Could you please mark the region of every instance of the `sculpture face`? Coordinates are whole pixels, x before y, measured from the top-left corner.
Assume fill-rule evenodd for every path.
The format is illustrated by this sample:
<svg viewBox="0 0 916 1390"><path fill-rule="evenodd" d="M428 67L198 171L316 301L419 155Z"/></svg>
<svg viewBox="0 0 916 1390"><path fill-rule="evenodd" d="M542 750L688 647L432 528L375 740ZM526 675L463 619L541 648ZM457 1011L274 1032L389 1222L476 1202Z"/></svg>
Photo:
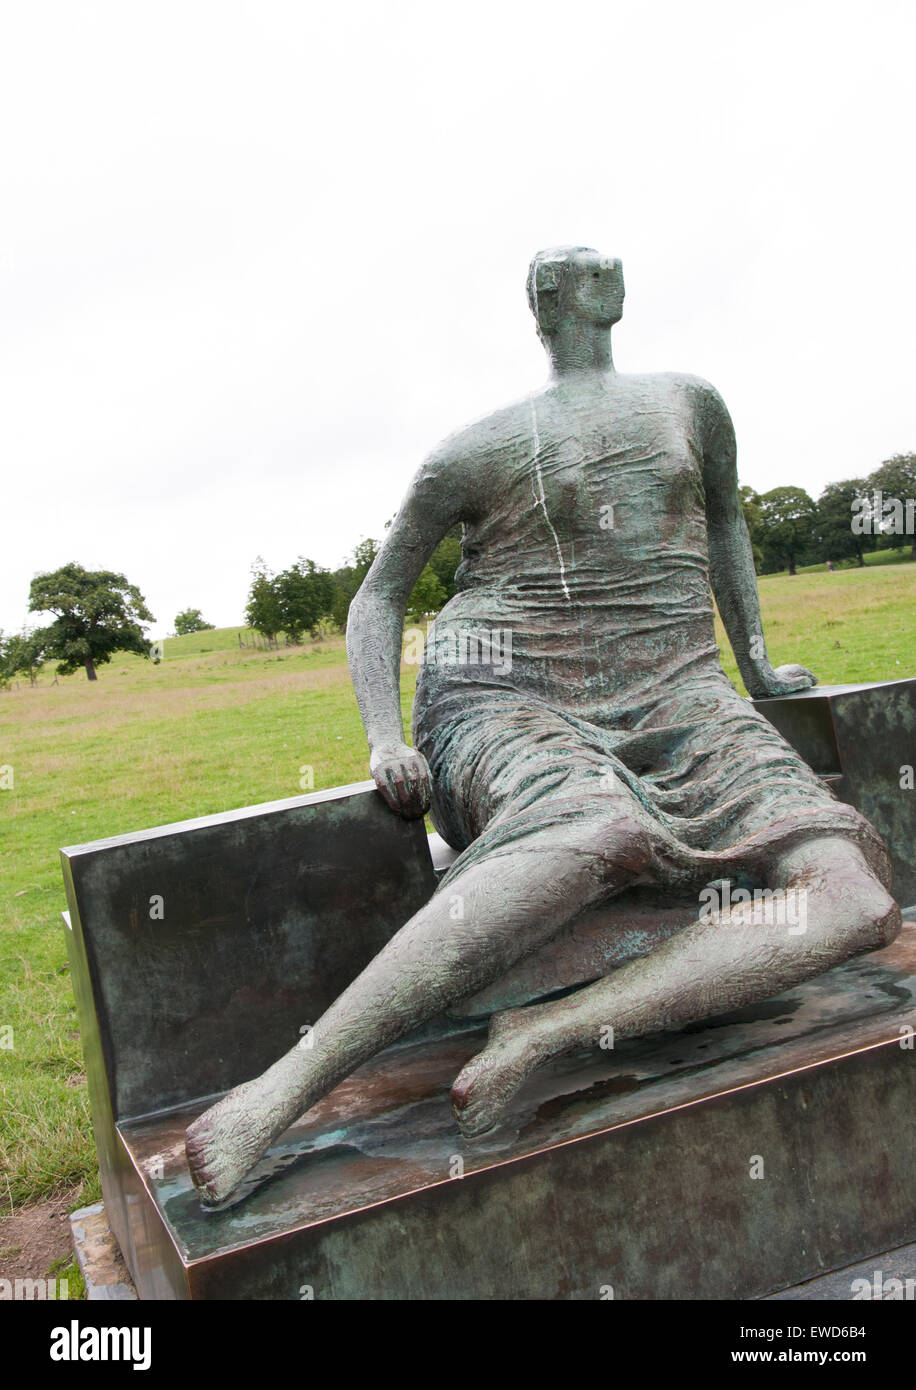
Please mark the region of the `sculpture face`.
<svg viewBox="0 0 916 1390"><path fill-rule="evenodd" d="M561 329L572 330L574 338L585 325L607 331L622 317L624 294L622 264L619 259L605 256L589 247L562 247L540 252L529 267L528 288L529 303L537 321L539 334L546 347Z"/></svg>
<svg viewBox="0 0 916 1390"><path fill-rule="evenodd" d="M560 312L602 327L610 327L621 319L625 292L621 260L591 251L576 253L565 266L564 284L560 295Z"/></svg>

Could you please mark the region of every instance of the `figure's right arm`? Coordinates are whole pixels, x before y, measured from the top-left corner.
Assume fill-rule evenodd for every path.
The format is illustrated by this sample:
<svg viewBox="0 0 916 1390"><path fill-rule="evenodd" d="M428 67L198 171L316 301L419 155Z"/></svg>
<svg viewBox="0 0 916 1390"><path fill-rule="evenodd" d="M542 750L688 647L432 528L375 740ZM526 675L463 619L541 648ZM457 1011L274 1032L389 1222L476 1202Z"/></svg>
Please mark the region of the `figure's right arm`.
<svg viewBox="0 0 916 1390"><path fill-rule="evenodd" d="M465 462L457 456L450 440L427 459L416 476L361 587L350 606L347 627L347 651L352 678L370 749L370 772L389 807L407 818L423 816L430 801L430 773L423 756L404 742L400 702L400 669L404 614L409 595L440 540L457 521L466 518Z"/></svg>

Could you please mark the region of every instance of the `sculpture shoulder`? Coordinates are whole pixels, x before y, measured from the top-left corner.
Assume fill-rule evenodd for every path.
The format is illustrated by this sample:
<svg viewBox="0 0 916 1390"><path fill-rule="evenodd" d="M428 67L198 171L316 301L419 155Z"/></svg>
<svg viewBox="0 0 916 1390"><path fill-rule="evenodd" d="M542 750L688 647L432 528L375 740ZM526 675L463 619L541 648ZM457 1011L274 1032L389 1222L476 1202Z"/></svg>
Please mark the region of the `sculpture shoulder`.
<svg viewBox="0 0 916 1390"><path fill-rule="evenodd" d="M693 409L709 419L714 419L719 416L728 416L728 412L721 394L709 381L699 376L680 372L660 373L649 379L664 383L668 390L679 395L689 403Z"/></svg>
<svg viewBox="0 0 916 1390"><path fill-rule="evenodd" d="M696 426L704 448L717 455L732 452L734 448L734 431L730 414L720 393L708 380L695 375L671 372L660 374L653 378L669 393L680 400Z"/></svg>
<svg viewBox="0 0 916 1390"><path fill-rule="evenodd" d="M531 407L529 398L525 398L460 428L445 438L427 455L414 480L414 487L427 492L433 490L446 492L460 510L459 519L471 519L487 493L502 459L523 434L530 434Z"/></svg>

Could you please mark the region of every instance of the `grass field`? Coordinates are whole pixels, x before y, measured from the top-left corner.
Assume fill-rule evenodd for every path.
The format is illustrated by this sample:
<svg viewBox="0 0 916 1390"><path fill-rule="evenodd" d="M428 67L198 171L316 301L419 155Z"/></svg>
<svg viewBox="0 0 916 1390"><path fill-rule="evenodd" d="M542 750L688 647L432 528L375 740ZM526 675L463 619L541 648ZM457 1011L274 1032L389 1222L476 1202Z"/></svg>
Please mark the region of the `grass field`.
<svg viewBox="0 0 916 1390"><path fill-rule="evenodd" d="M123 655L101 669L97 684L80 674L52 684L53 673L44 673L35 689L24 683L0 696L0 764L13 768L13 787L0 791L2 909L0 925L0 1211L79 1185L74 1205L99 1196L82 1060L60 916L65 904L58 847L269 800L300 795L302 768L312 767L316 790L367 777L367 750L340 637L274 653L238 648L238 628L167 640L160 665ZM886 563L855 569L762 578L760 590L769 651L774 664L798 660L814 669L823 683L897 679L916 675L916 564ZM416 670L404 668L401 701L408 726ZM720 630L724 668L736 680L734 663Z"/></svg>

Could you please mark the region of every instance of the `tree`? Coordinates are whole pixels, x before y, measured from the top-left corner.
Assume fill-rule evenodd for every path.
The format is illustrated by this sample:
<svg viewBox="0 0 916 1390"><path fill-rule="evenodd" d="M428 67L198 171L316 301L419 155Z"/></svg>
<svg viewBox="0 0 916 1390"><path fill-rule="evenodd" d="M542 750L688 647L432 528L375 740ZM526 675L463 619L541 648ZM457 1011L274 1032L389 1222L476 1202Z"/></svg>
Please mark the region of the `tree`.
<svg viewBox="0 0 916 1390"><path fill-rule="evenodd" d="M906 535L910 538L912 559L916 560L916 524L913 517L916 512L916 453L893 455L882 463L867 479L866 483L874 501L874 493L881 493L882 515L876 517L874 529L878 534L889 538ZM885 544L895 548L898 542L894 539L886 539Z"/></svg>
<svg viewBox="0 0 916 1390"><path fill-rule="evenodd" d="M332 617L342 630L346 627L350 603L361 585L372 564L379 549L378 542L371 538L362 540L355 548L347 563L331 575L334 592L332 607Z"/></svg>
<svg viewBox="0 0 916 1390"><path fill-rule="evenodd" d="M796 562L812 546L817 506L804 489L793 486L784 486L773 489L759 497L761 519L759 538L764 557L764 568L771 571L787 566L790 575L796 575Z"/></svg>
<svg viewBox="0 0 916 1390"><path fill-rule="evenodd" d="M461 542L462 528L460 524L451 529L439 543L430 559L429 564L436 576L444 592L443 603L451 599L456 592L455 574L462 558Z"/></svg>
<svg viewBox="0 0 916 1390"><path fill-rule="evenodd" d="M408 600L407 613L413 617L439 610L456 593L455 574L462 558L461 545L462 526L456 525L441 540ZM344 565L331 575L334 594L331 616L342 629L346 627L350 603L364 580L378 552L379 544L372 538L362 540Z"/></svg>
<svg viewBox="0 0 916 1390"><path fill-rule="evenodd" d="M748 485L741 485L739 489L739 496L746 525L750 539L755 569L759 572L763 559L763 552L759 542L759 538L762 522L759 494Z"/></svg>
<svg viewBox="0 0 916 1390"><path fill-rule="evenodd" d="M0 631L0 685L8 685L9 681L19 675L27 676L32 687L36 684L36 674L41 661L41 646L34 631L25 630L21 633L5 636Z"/></svg>
<svg viewBox="0 0 916 1390"><path fill-rule="evenodd" d="M331 615L335 597L333 581L329 572L318 567L312 560L300 556L295 565L280 573L273 582L279 607L280 624L289 641L298 644L305 629L314 636L321 620Z"/></svg>
<svg viewBox="0 0 916 1390"><path fill-rule="evenodd" d="M416 583L409 597L406 608L408 618L415 621L440 610L446 601L446 591L432 567L428 562Z"/></svg>
<svg viewBox="0 0 916 1390"><path fill-rule="evenodd" d="M213 625L204 621L200 610L189 608L178 614L174 621L176 635L186 635L207 630L214 630Z"/></svg>
<svg viewBox="0 0 916 1390"><path fill-rule="evenodd" d="M57 619L47 627L38 629L33 634L40 656L58 660L58 674L69 674L84 666L89 680L97 680L96 666L109 662L114 652L124 650L149 658L149 645L142 626L154 621L138 588L127 581L124 575L108 571L90 572L72 562L55 571L37 575L31 582L29 611L54 613Z"/></svg>
<svg viewBox="0 0 916 1390"><path fill-rule="evenodd" d="M274 641L283 627L280 602L274 577L267 568L262 558L258 555L252 568L252 579L245 611L246 621L251 628L265 636L269 643Z"/></svg>
<svg viewBox="0 0 916 1390"><path fill-rule="evenodd" d="M855 504L866 494L866 482L862 479L852 479L828 484L819 497L814 525L814 534L820 557L832 561L855 557L860 567L864 565L864 552L874 548L875 542L872 537L857 533L852 524L855 513Z"/></svg>

